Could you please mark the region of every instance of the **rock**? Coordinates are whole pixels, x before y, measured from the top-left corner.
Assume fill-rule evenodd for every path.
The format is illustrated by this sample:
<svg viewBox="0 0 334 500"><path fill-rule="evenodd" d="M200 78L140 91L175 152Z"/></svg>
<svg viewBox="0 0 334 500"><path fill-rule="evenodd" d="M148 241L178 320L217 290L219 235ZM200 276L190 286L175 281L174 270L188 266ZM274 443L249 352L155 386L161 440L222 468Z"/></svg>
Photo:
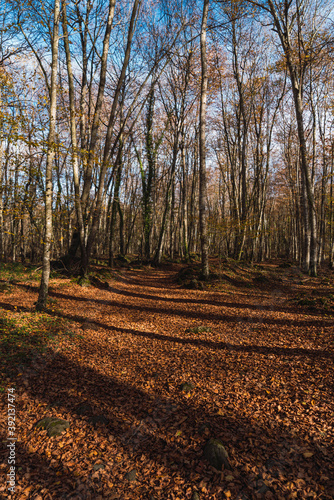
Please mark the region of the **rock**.
<svg viewBox="0 0 334 500"><path fill-rule="evenodd" d="M56 417L44 417L46 418L42 419L35 424L35 426L38 430L38 428L46 429L49 437L53 437L61 435L66 429L70 427L70 423L67 421L60 419Z"/></svg>
<svg viewBox="0 0 334 500"><path fill-rule="evenodd" d="M91 284L89 278L85 277L80 277L78 280L78 284L83 287L89 287Z"/></svg>
<svg viewBox="0 0 334 500"><path fill-rule="evenodd" d="M94 464L93 466L93 470L96 471L105 469L105 464L101 463L99 464Z"/></svg>
<svg viewBox="0 0 334 500"><path fill-rule="evenodd" d="M202 333L211 332L211 328L209 327L203 326L200 326L196 327L192 327L185 330L186 333L193 333L197 334L198 333Z"/></svg>
<svg viewBox="0 0 334 500"><path fill-rule="evenodd" d="M191 382L185 382L181 384L180 388L182 392L189 393L195 388L195 385Z"/></svg>
<svg viewBox="0 0 334 500"><path fill-rule="evenodd" d="M81 403L75 407L75 413L80 416L90 415L92 412L93 411L92 406L88 403Z"/></svg>
<svg viewBox="0 0 334 500"><path fill-rule="evenodd" d="M203 453L205 458L207 459L211 466L215 467L218 470L222 470L222 465L224 465L224 468L231 470L231 466L230 466L228 454L220 439L211 438L205 445Z"/></svg>
<svg viewBox="0 0 334 500"><path fill-rule="evenodd" d="M129 481L131 482L136 481L136 476L137 472L136 469L134 469L130 471L126 474L125 478Z"/></svg>
<svg viewBox="0 0 334 500"><path fill-rule="evenodd" d="M109 419L103 415L95 415L91 417L90 416L89 420L93 425L102 424L102 425L106 425L109 423Z"/></svg>

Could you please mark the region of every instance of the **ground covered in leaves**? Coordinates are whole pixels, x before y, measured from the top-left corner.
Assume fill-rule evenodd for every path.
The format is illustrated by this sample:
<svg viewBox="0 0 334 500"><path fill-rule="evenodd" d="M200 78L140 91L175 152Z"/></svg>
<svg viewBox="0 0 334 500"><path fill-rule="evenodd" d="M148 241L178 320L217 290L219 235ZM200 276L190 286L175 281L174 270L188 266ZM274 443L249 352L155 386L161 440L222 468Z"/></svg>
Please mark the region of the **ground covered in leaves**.
<svg viewBox="0 0 334 500"><path fill-rule="evenodd" d="M0 300L1 469L0 496L7 497L8 450L7 445L7 394L10 387L15 388L16 434L16 499L54 499L215 500L230 498L234 500L307 498L334 499L333 428L334 275L332 271L323 271L318 278L308 278L295 267L277 263L251 267L235 263L216 264L216 279L199 286L193 270L180 265L162 269L128 268L111 273L97 269L91 286L83 287L68 278L52 277L48 310L42 314L34 312L38 283L34 272L9 273L8 266L1 269ZM214 469L203 455L203 449L210 438L220 439L228 453L230 468ZM35 425L46 417L68 421L59 436L50 436L46 426Z"/></svg>

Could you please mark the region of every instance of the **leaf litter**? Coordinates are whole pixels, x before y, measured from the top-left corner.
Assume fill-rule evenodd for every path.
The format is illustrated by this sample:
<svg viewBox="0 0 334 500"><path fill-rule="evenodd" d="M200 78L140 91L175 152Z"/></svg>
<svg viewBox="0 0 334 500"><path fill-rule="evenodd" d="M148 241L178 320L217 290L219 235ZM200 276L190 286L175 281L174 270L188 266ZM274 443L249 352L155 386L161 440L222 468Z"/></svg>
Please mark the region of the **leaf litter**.
<svg viewBox="0 0 334 500"><path fill-rule="evenodd" d="M11 375L5 383L16 387L16 426L18 440L16 450L16 494L11 498L158 499L280 499L305 498L328 499L334 497L333 462L333 323L333 315L303 307L297 303L296 296L318 286L321 278L290 286L284 280L273 288L262 282L254 289L237 284L211 285L203 291L185 289L174 283L175 270L123 270L119 279L110 280L108 289L84 288L63 279L53 279L50 295L57 303L46 312L72 331L72 335L63 336L15 376ZM22 283L1 298L1 313L8 318L32 313L37 290ZM215 470L202 453L209 440L219 440L227 451L232 469ZM46 417L67 420L71 425L61 435L50 438L45 430L37 429L35 423ZM7 454L5 429L2 438L1 494L6 494ZM1 413L5 422L7 400L4 392Z"/></svg>

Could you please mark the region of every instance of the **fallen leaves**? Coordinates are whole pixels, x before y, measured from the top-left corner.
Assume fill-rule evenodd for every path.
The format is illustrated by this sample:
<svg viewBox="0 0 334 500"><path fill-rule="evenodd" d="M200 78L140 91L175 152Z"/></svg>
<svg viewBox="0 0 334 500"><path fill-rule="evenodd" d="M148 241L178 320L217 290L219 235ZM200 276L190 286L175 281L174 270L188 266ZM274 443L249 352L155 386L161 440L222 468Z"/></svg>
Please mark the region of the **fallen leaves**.
<svg viewBox="0 0 334 500"><path fill-rule="evenodd" d="M21 487L16 499L22 498L25 490L33 498L58 498L72 494L96 498L119 498L126 500L152 497L163 500L197 498L215 500L226 498L324 498L334 472L331 457L333 442L333 363L331 341L332 319L306 315L294 306L273 305L270 293L253 294L253 289L235 289L233 293L180 290L172 284L170 272L126 272L121 281L113 282L112 291L81 287L71 283L52 286L61 317L69 323L74 336L63 339L58 347L43 364L36 360L34 372L24 373L15 380L18 390L17 415L21 443L16 460L23 471L17 479ZM211 438L221 439L231 460L232 472L224 468L219 474L203 457L204 444ZM33 423L46 414L46 407L52 407L52 414L71 423L67 433L52 440L45 433L33 431ZM17 288L3 300L29 306L33 292ZM191 379L194 390L181 392L180 386ZM80 329L86 322L95 328ZM321 323L321 337L316 333Z"/></svg>

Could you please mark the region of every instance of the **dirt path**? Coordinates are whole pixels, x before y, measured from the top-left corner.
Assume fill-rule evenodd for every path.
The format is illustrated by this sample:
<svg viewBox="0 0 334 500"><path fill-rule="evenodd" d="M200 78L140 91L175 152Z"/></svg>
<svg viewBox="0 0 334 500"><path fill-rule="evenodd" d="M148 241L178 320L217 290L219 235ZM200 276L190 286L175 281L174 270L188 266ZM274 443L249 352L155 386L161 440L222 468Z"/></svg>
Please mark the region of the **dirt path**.
<svg viewBox="0 0 334 500"><path fill-rule="evenodd" d="M50 499L66 498L95 499L182 499L334 498L333 463L333 318L291 307L284 286L249 290L243 287L224 286L224 290L190 291L175 285L172 271L138 270L118 272L109 283L109 290L94 287L82 288L68 280L53 280L50 294L54 303L48 313L50 317L65 318L74 337L61 342L16 379L17 395L17 486L15 498ZM229 453L232 471L216 472L202 456L203 447L210 437L220 438ZM4 296L0 305L5 310L32 310L37 290L18 285L14 293ZM59 437L49 438L45 431L36 431L33 425L47 414L70 421L70 428ZM180 387L185 382L194 383L194 389L184 393ZM6 473L7 464L0 471Z"/></svg>

